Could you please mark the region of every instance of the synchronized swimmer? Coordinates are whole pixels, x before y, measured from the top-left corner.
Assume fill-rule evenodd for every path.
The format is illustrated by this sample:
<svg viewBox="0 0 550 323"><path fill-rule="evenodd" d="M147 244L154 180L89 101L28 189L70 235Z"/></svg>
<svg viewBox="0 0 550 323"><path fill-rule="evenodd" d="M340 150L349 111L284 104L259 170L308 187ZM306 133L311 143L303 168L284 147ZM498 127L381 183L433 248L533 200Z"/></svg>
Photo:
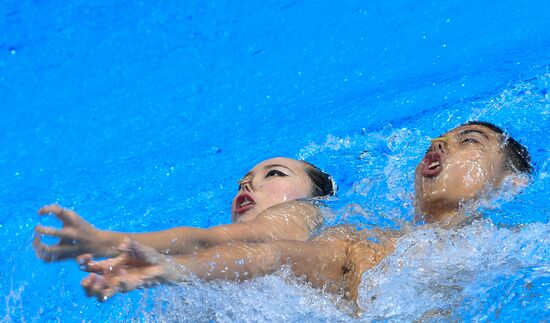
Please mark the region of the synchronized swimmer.
<svg viewBox="0 0 550 323"><path fill-rule="evenodd" d="M143 234L123 234L96 230L73 212L57 206L43 207L39 213L55 213L64 223L63 230L38 226L34 246L38 256L47 261L76 257L83 270L92 273L82 280L82 285L88 295L103 301L115 294L166 283L186 282L196 277L207 281L217 279L239 281L273 273L287 264L295 275L305 277L311 285L338 294L356 303L362 273L372 268L393 252L401 232L361 231L345 226L328 228L312 237L323 221L319 208L302 198L335 194L332 182L327 174L319 172L325 180L318 183L310 176L304 177L310 164L289 159L275 159L278 166L272 169L273 159L259 164L241 181L239 193L233 202L233 224L210 229L179 228L157 233ZM508 179L516 186L525 186L532 169L530 155L526 148L493 124L473 121L462 125L432 140L428 150L415 170L415 224L452 228L467 224L471 217L467 216L465 206L474 204L500 189L503 182ZM61 238L59 245L47 246L40 241L40 235L51 235ZM176 230L183 230L178 238L186 241L176 247L171 245L172 237ZM89 231L71 229L85 227L97 234L93 240L79 235ZM113 258L101 261L93 261L93 256L108 256ZM275 190L274 180L285 182ZM203 235L193 235L194 230L205 231ZM311 188L317 185L321 190L317 193ZM248 207L250 202L257 203L255 207ZM221 238L214 233L221 229ZM365 239L374 234L377 239ZM192 238L185 240L188 232ZM272 172L277 169L284 174ZM274 190L266 189L267 184Z"/></svg>
<svg viewBox="0 0 550 323"><path fill-rule="evenodd" d="M34 248L38 257L46 261L53 261L66 259L89 253L97 257L112 257L118 254L117 247L126 239L130 239L153 248L160 253L171 255L187 254L218 245L236 241L251 242L262 242L285 239L290 240L308 240L323 222L323 218L312 200L335 194L335 187L329 175L308 162L279 157L266 160L256 165L240 180L238 193L233 199L231 207L233 223L205 229L189 227L179 227L163 231L143 233L125 233L98 230L73 211L54 205L42 207L39 211L40 215L53 214L63 222L63 229L37 225L35 231ZM41 240L42 235L53 236L60 239L59 244L51 246L44 244Z"/></svg>

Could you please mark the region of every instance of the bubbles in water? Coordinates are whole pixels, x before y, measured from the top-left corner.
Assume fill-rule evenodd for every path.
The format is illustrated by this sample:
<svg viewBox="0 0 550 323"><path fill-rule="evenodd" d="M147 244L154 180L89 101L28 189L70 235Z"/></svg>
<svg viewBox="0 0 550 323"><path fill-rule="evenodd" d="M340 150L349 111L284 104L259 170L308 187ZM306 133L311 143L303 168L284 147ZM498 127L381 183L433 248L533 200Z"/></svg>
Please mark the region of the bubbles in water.
<svg viewBox="0 0 550 323"><path fill-rule="evenodd" d="M405 320L443 313L447 319L462 317L461 313L468 306L462 301L477 294L487 304L497 305L505 295L496 295L492 285L503 277L514 275L518 268L524 268L549 265L550 247L546 245L540 245L540 237L550 234L548 226L540 224L528 225L519 231L495 227L490 221L484 220L456 230L447 230L430 228L414 231L399 240L395 253L384 260L376 269L368 271L363 275L359 303L364 308L368 319L391 319ZM481 295L488 290L494 299L488 299Z"/></svg>
<svg viewBox="0 0 550 323"><path fill-rule="evenodd" d="M343 148L349 148L353 143L349 137L341 138L328 134L326 140L323 144L319 144L311 143L306 147L301 149L298 155L300 159L307 159L311 156L315 154L323 151L327 149L335 151L339 150Z"/></svg>
<svg viewBox="0 0 550 323"><path fill-rule="evenodd" d="M143 321L210 321L223 322L246 321L348 321L352 318L347 302L340 301L334 296L309 287L304 284L287 271L283 271L280 275L273 275L239 283L216 281L208 283L196 282L191 286L164 287L157 289L149 296L152 303L152 309L144 312Z"/></svg>

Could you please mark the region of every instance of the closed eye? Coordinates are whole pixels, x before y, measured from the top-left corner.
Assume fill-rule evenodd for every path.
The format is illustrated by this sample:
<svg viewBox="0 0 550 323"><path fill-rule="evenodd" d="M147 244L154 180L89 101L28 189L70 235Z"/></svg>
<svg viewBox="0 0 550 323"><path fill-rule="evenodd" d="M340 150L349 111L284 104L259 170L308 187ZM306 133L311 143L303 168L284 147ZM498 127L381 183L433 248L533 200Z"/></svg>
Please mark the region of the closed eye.
<svg viewBox="0 0 550 323"><path fill-rule="evenodd" d="M265 178L274 176L283 177L289 176L288 175L278 170L275 169L268 171L265 177Z"/></svg>
<svg viewBox="0 0 550 323"><path fill-rule="evenodd" d="M462 140L461 143L480 143L479 141L473 138L466 138Z"/></svg>

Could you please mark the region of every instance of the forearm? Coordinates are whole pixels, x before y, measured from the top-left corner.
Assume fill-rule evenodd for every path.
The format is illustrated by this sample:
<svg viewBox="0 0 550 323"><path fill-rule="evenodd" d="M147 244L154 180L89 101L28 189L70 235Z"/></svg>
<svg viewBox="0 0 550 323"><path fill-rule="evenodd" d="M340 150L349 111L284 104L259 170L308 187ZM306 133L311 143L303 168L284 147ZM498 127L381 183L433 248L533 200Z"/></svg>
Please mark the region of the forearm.
<svg viewBox="0 0 550 323"><path fill-rule="evenodd" d="M348 246L340 241L277 241L269 243L237 243L233 245L219 246L207 249L194 255L168 256L160 254L152 248L127 239L119 248L120 253L117 257L95 262L91 254L79 255L78 262L82 270L92 273L81 282L88 296L96 296L101 302L118 292L126 292L140 288L145 288L158 284L168 284L180 282L191 282L196 277L207 281L217 279L239 281L272 273L288 264L295 275L304 277L315 287L325 287L330 292L342 291L345 262Z"/></svg>
<svg viewBox="0 0 550 323"><path fill-rule="evenodd" d="M180 227L162 231L141 233L129 233L109 231L101 231L106 243L114 248L127 238L148 246L163 254L178 255L191 253L201 249L224 243L230 241L230 237L219 230L218 227L207 229L188 227Z"/></svg>
<svg viewBox="0 0 550 323"><path fill-rule="evenodd" d="M218 246L203 251L195 255L179 256L174 256L172 260L181 266L179 270L186 273L178 277L185 277L190 274L206 281L220 279L239 281L270 274L288 265L296 276L304 276L314 287L322 287L327 286L331 291L340 284L343 274L347 244L324 241L273 241L275 242L249 244L237 243L230 246Z"/></svg>
<svg viewBox="0 0 550 323"><path fill-rule="evenodd" d="M139 233L127 233L107 231L102 231L103 238L112 250L127 238L151 247L161 253L173 255L181 255L193 253L203 249L226 244L230 242L267 242L277 240L298 240L303 241L309 239L311 235L323 222L323 218L318 208L307 201L293 201L282 203L269 208L260 214L257 218L247 222L222 225L205 229L189 227L180 227L157 232ZM102 256L112 256L112 254L106 254Z"/></svg>
<svg viewBox="0 0 550 323"><path fill-rule="evenodd" d="M233 241L254 242L263 242L278 238L278 234L272 235L268 232L274 228L266 224L256 230L255 225L247 223L238 223L234 224L224 225L209 228L179 227L161 231L140 233L129 233L109 231L102 231L103 236L108 245L115 247L122 243L127 238L148 246L163 254L176 255L184 255L199 252L200 250L220 245L225 245Z"/></svg>

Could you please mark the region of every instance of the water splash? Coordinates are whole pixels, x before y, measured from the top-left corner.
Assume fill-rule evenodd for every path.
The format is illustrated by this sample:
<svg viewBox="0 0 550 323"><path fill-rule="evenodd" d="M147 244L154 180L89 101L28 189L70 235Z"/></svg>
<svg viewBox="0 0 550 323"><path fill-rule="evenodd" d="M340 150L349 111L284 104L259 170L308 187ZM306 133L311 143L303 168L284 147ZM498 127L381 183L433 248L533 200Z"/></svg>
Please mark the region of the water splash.
<svg viewBox="0 0 550 323"><path fill-rule="evenodd" d="M369 320L386 319L408 320L421 318L434 319L465 319L463 311L473 314L474 318L481 319L490 309L489 318L495 318L497 308L509 306L505 299L509 295L498 293L494 284L499 282L504 285L514 284L517 279L516 273L529 268L536 268L545 278L548 274L542 270L550 265L549 226L544 224L531 224L519 229L498 228L490 220L483 220L457 230L446 230L431 228L416 230L400 239L395 253L386 259L375 269L363 274L359 304L365 311L364 318ZM468 311L474 299L478 301L483 300L477 307L478 311ZM550 300L550 295L541 295L537 301L541 298L546 301ZM510 297L521 297L519 294ZM543 288L542 284L535 287Z"/></svg>
<svg viewBox="0 0 550 323"><path fill-rule="evenodd" d="M237 283L218 281L207 283L197 282L190 286L162 287L146 296L152 301L152 306L140 320L149 321L188 322L206 321L227 322L288 321L326 321L343 322L350 319L351 311L348 304L334 296L309 287L301 280L297 279L286 269L278 275L272 275L241 283Z"/></svg>

